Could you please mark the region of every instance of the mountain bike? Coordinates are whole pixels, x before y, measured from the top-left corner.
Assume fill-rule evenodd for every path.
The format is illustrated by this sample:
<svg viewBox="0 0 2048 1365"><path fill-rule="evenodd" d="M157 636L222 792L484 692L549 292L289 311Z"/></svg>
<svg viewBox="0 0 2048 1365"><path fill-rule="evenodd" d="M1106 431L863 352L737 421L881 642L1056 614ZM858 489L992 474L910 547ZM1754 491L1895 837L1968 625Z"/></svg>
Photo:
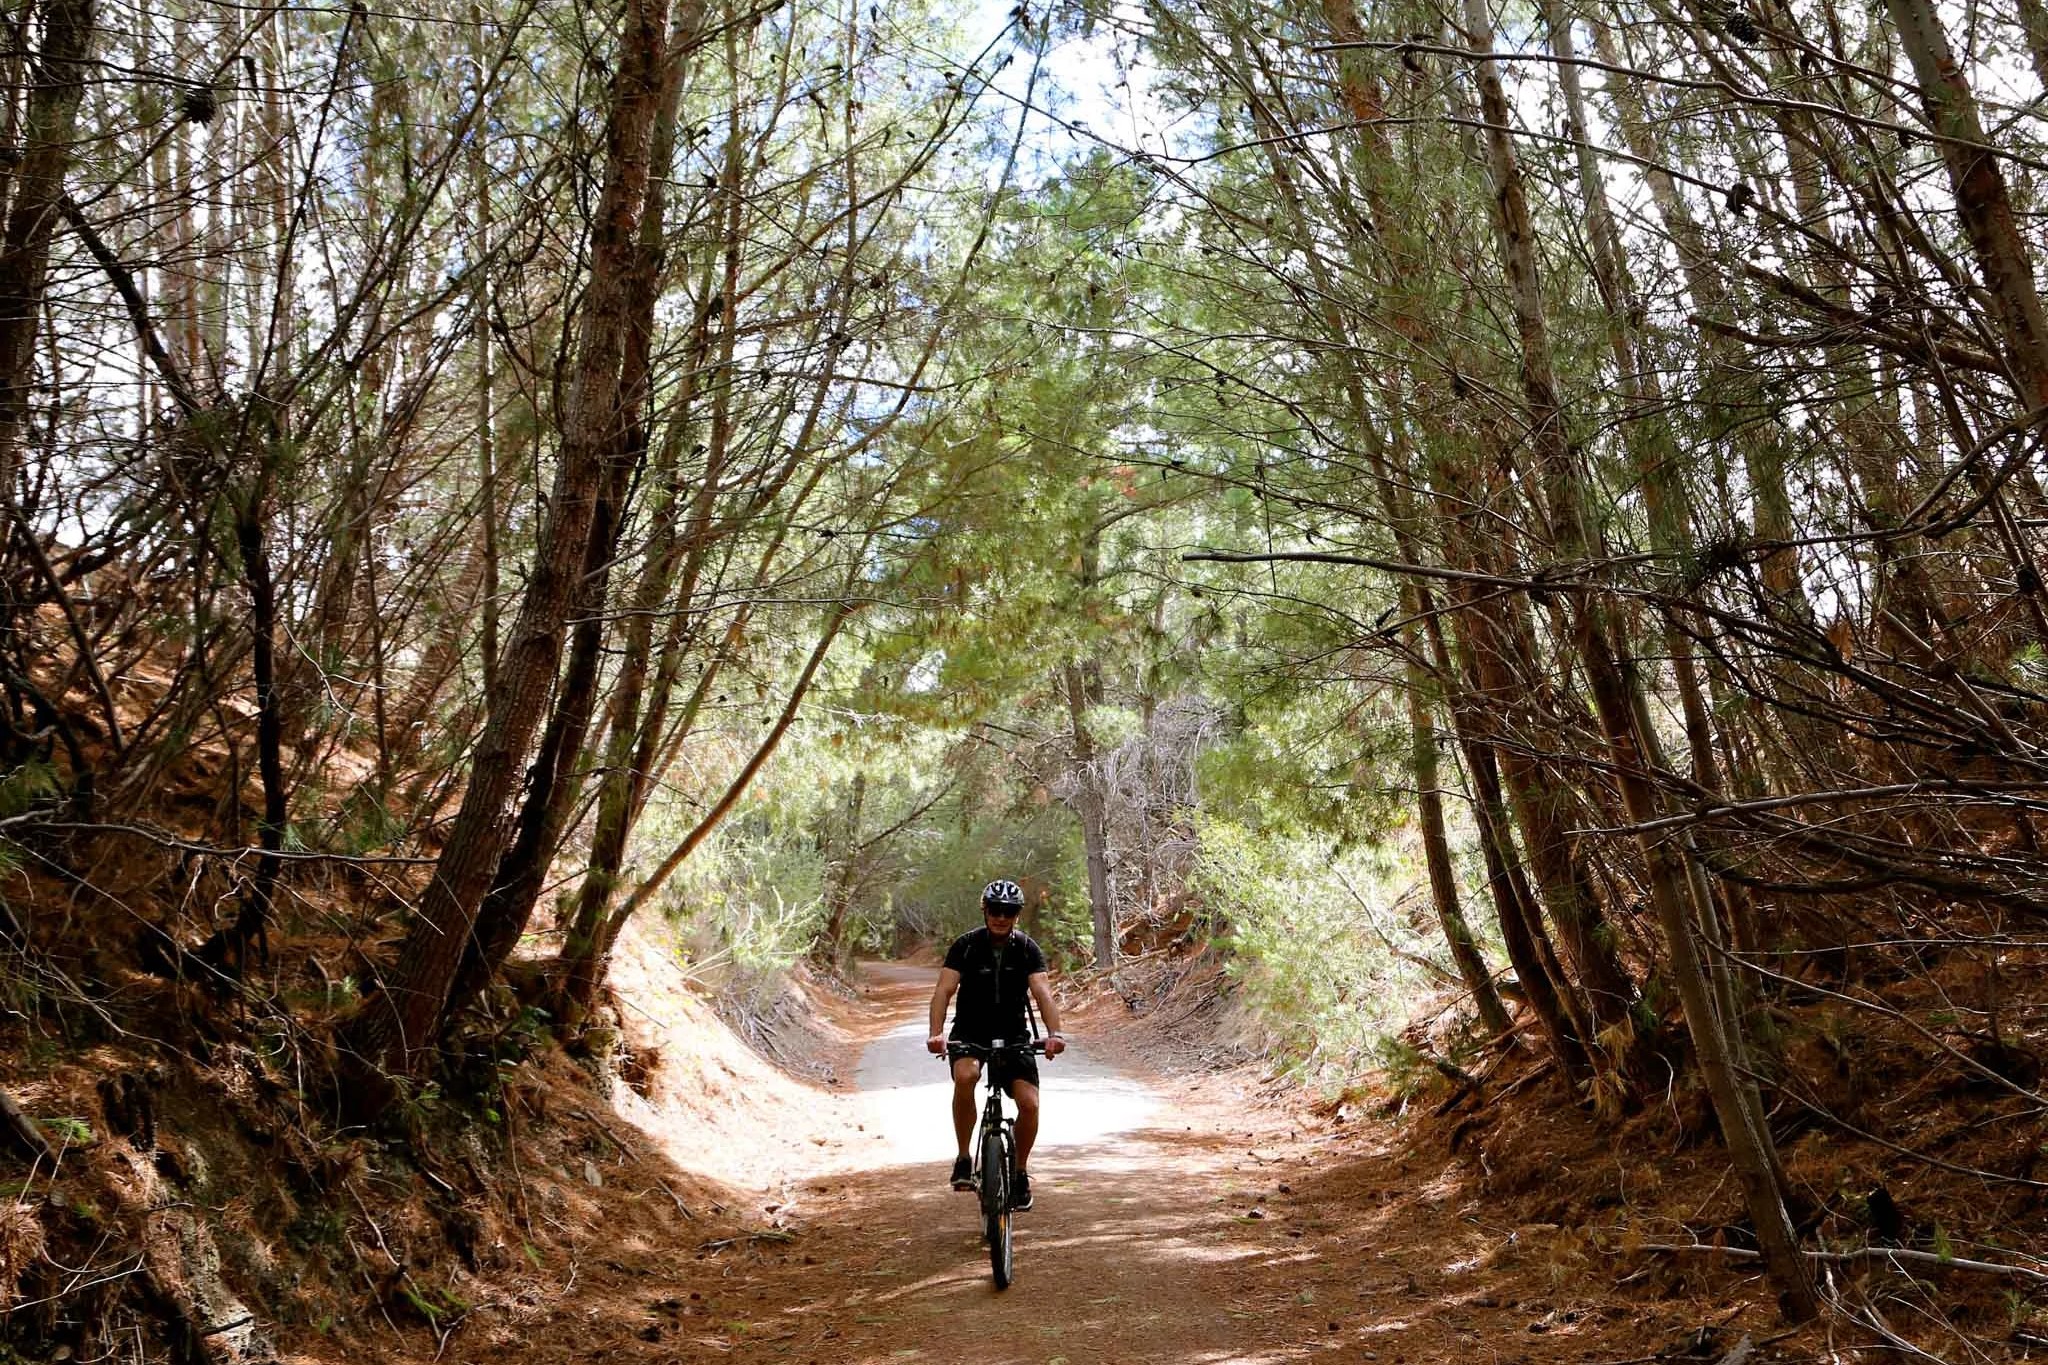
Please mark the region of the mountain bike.
<svg viewBox="0 0 2048 1365"><path fill-rule="evenodd" d="M971 1057L982 1061L984 1079L990 1082L974 1154L984 1238L988 1245L994 1285L999 1290L1007 1288L1012 1279L1012 1210L1010 1206L1015 1157L1013 1121L1004 1111L1001 1088L992 1081L993 1062L1000 1056L1044 1055L1043 1040L1009 1044L998 1038L989 1046L955 1041L948 1042L945 1057L949 1066L956 1057Z"/></svg>

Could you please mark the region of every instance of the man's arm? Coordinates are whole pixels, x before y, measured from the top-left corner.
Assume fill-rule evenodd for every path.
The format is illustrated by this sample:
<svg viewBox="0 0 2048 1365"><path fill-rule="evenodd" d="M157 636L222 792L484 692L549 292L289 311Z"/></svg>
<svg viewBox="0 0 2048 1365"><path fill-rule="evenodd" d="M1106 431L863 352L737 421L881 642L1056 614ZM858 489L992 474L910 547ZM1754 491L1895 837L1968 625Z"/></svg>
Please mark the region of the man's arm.
<svg viewBox="0 0 2048 1365"><path fill-rule="evenodd" d="M945 1050L944 1027L948 1007L959 986L961 979L960 971L942 966L929 1009L928 1050L934 1054L943 1054Z"/></svg>
<svg viewBox="0 0 2048 1365"><path fill-rule="evenodd" d="M1046 1054L1050 1058L1056 1056L1065 1049L1065 1041L1060 1032L1061 1027L1059 1009L1050 987L1048 972L1040 971L1030 975L1028 979L1029 990L1047 1027Z"/></svg>

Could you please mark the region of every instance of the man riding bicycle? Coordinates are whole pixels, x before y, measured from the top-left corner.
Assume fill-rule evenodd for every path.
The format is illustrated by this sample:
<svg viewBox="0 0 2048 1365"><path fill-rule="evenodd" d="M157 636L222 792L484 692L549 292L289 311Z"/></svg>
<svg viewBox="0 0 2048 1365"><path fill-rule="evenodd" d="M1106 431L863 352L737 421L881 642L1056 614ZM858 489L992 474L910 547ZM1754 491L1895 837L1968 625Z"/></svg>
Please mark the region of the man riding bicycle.
<svg viewBox="0 0 2048 1365"><path fill-rule="evenodd" d="M1001 878L988 884L982 895L984 926L959 937L947 951L930 1007L928 1051L943 1056L949 1043L944 1028L948 1004L958 996L951 1035L952 1041L988 1046L997 1038L1016 1043L1027 1038L1026 1000L1035 1001L1046 1025L1045 1056L1054 1058L1065 1048L1043 952L1031 938L1015 929L1024 898L1016 882ZM1039 1078L1035 1058L1028 1055L1003 1055L993 1061L990 1082L1010 1096L1017 1106L1012 1209L1028 1210L1032 1203L1027 1163L1039 1125ZM957 1057L952 1064L954 1087L952 1110L959 1152L950 1177L954 1190L973 1190L974 1178L969 1148L976 1117L974 1094L983 1064L974 1057Z"/></svg>

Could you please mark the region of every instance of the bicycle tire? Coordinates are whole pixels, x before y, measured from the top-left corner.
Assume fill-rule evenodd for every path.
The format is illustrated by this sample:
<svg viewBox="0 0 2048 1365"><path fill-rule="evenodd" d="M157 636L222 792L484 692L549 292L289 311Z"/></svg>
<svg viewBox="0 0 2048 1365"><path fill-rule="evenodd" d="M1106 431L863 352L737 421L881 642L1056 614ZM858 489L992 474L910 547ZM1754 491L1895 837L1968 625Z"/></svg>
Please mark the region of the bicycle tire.
<svg viewBox="0 0 2048 1365"><path fill-rule="evenodd" d="M1009 1206L1011 1157L1008 1134L998 1132L985 1136L982 1146L985 1233L995 1287L999 1290L1007 1288L1012 1281L1012 1212Z"/></svg>

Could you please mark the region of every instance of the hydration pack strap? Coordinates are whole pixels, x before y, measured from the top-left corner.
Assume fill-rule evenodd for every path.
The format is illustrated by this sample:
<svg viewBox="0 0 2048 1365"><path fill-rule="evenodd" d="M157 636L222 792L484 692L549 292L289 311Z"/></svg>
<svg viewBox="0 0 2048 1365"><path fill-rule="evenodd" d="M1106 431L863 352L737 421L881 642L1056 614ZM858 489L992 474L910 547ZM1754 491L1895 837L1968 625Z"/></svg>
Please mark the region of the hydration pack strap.
<svg viewBox="0 0 2048 1365"><path fill-rule="evenodd" d="M1036 1041L1041 1035L1041 1028L1027 979L1024 992L1029 1036L1031 1041ZM995 982L996 1006L999 1014L1001 1006L1001 992L1004 980L1002 972L1004 957L1009 945L1007 940L996 948Z"/></svg>

